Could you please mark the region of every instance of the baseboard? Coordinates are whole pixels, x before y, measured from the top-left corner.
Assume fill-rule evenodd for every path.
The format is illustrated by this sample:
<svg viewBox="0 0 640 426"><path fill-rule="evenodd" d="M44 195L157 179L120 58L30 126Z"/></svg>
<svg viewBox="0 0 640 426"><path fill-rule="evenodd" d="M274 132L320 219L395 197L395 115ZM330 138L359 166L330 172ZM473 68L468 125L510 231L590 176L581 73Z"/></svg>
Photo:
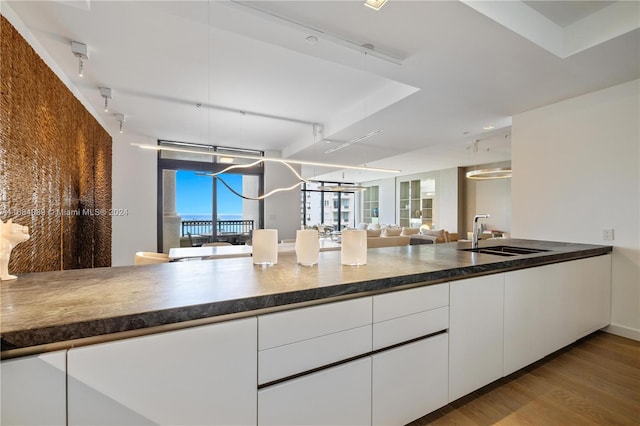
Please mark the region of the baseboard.
<svg viewBox="0 0 640 426"><path fill-rule="evenodd" d="M638 341L640 341L640 330L631 328L624 326L612 324L602 329L604 331L616 335Z"/></svg>

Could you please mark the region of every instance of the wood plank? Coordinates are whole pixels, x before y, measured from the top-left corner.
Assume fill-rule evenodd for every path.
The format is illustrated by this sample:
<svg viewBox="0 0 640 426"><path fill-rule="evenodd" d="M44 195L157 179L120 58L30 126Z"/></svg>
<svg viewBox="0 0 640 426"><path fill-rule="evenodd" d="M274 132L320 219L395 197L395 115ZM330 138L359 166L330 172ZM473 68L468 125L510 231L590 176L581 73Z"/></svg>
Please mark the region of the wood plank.
<svg viewBox="0 0 640 426"><path fill-rule="evenodd" d="M526 368L514 373L411 423L412 426L432 424L441 425L564 425L601 425L605 424L640 425L640 342L598 331Z"/></svg>

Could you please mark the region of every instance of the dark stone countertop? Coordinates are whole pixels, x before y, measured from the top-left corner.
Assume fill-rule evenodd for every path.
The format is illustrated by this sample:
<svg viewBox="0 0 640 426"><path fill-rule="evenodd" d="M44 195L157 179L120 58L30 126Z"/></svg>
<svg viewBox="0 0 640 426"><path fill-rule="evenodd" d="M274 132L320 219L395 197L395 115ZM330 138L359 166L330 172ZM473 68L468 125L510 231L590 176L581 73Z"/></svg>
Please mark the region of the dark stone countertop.
<svg viewBox="0 0 640 426"><path fill-rule="evenodd" d="M470 242L369 249L367 266L341 266L339 251L320 252L319 264L312 267L298 266L294 254L280 255L278 264L269 267L253 266L251 258L239 258L181 262L153 265L103 268L24 274L14 281L2 282L0 286L0 329L2 357L6 358L74 346L84 340L115 333L136 331L140 333L152 327L174 325L193 320L211 320L254 315L264 309L282 309L302 303L320 303L340 297L353 297L407 285L424 285L611 253L612 247L608 246L512 239L482 241L480 246L505 245L547 249L547 252L509 257L459 251L458 248L469 248Z"/></svg>

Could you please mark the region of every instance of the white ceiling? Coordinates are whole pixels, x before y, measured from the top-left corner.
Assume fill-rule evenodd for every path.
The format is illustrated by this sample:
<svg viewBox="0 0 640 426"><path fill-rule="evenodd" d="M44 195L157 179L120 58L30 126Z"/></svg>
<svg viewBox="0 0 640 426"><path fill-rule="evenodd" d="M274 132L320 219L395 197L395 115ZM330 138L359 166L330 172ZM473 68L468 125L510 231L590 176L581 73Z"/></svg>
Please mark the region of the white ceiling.
<svg viewBox="0 0 640 426"><path fill-rule="evenodd" d="M640 77L640 35L637 2L572 1L480 2L391 0L378 12L363 6L362 1L259 1L247 3L224 1L94 1L59 2L15 1L3 2L31 32L101 118L110 133L117 134L118 126L113 114L126 114L125 133L153 138L275 151L289 158L403 169L403 174L510 159L510 124L514 114ZM524 25L541 17L559 28L602 21L598 36L566 56L554 54ZM361 182L385 176L379 173L306 168L304 174ZM72 39L89 45L84 78L77 77L77 61L70 49ZM379 129L384 132L327 155L329 148ZM98 87L113 88L110 112L104 112ZM468 148L473 140L480 140L481 151L475 155ZM324 133L314 136L313 122L321 125ZM305 39L312 34L318 41L312 45ZM373 51L358 47L367 43L374 45ZM494 125L494 130L483 131L485 125ZM510 8L517 5L517 20Z"/></svg>

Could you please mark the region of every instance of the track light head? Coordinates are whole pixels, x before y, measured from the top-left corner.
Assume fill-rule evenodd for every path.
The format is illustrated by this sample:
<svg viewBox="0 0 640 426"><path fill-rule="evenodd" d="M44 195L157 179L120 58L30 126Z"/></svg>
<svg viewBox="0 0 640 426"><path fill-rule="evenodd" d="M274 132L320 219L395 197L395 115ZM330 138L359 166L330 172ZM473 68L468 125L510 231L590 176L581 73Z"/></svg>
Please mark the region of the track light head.
<svg viewBox="0 0 640 426"><path fill-rule="evenodd" d="M79 62L78 75L83 78L84 65L83 60L88 59L88 50L87 45L76 41L71 41L71 48L72 52L75 56L79 58Z"/></svg>
<svg viewBox="0 0 640 426"><path fill-rule="evenodd" d="M113 98L112 97L112 88L101 87L99 88L101 96L104 98L104 111L108 113L108 100Z"/></svg>
<svg viewBox="0 0 640 426"><path fill-rule="evenodd" d="M119 131L121 134L124 133L123 128L124 130L124 126L123 126L126 121L126 116L123 114L115 114L115 118L119 123Z"/></svg>

